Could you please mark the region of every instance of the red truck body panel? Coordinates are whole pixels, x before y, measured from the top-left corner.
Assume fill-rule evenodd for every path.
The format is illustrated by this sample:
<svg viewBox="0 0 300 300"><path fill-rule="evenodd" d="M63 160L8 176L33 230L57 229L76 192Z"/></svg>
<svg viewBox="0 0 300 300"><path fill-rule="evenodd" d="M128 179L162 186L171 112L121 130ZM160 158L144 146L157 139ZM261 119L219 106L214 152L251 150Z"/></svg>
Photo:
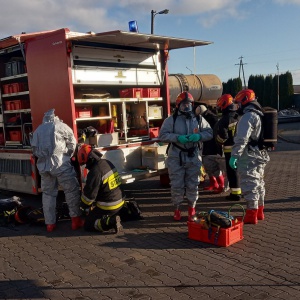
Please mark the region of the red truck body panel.
<svg viewBox="0 0 300 300"><path fill-rule="evenodd" d="M74 124L75 117L73 88L71 82L70 60L67 51L67 45L65 28L57 31L48 33L30 40L26 44L26 62L30 95L32 117L33 131L42 123L43 116L46 111L55 107L55 114L73 129L75 137L77 133L76 127Z"/></svg>

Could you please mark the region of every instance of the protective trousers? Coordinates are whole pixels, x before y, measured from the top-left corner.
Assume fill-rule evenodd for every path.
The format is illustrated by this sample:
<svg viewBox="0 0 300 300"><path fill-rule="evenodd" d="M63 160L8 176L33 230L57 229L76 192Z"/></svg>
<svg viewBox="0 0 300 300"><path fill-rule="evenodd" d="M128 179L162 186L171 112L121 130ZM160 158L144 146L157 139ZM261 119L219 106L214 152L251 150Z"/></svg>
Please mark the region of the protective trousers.
<svg viewBox="0 0 300 300"><path fill-rule="evenodd" d="M170 180L171 188L171 200L175 207L179 207L184 200L184 194L188 201L188 205L191 207L195 207L198 199L198 186L200 182L200 174L201 162L200 160L191 162L187 162L180 165L179 159L168 157L167 160L168 171Z"/></svg>
<svg viewBox="0 0 300 300"><path fill-rule="evenodd" d="M122 207L114 210L108 210L106 211L101 209L96 206L96 207L91 210L87 216L85 221L84 228L87 231L98 231L102 232L103 231L107 231L111 229L115 226L115 216L118 214Z"/></svg>
<svg viewBox="0 0 300 300"><path fill-rule="evenodd" d="M202 155L202 160L204 168L209 177L213 176L215 177L220 177L218 176L222 175L222 167L220 162L222 159L220 155L204 155L203 157Z"/></svg>
<svg viewBox="0 0 300 300"><path fill-rule="evenodd" d="M251 151L247 150L249 151L245 151L238 161L238 173L240 177L241 183L241 188L243 192L244 198L247 203L247 209L258 209L258 206L264 206L265 192L264 171L266 164L269 160L269 156L265 150L261 151Z"/></svg>
<svg viewBox="0 0 300 300"><path fill-rule="evenodd" d="M240 180L236 169L232 169L229 165L229 161L231 156L231 152L225 152L224 154L225 158L226 168L227 177L229 184L230 190L231 188L231 193L234 194L241 195Z"/></svg>
<svg viewBox="0 0 300 300"><path fill-rule="evenodd" d="M76 175L76 173L72 165L69 162L64 164L63 168L63 172L59 170L52 171L41 173L41 186L43 194L42 196L43 210L44 215L46 224L55 224L57 220L56 219L56 199L58 192L58 186L61 186L64 192L66 201L68 206L70 217L75 217L81 215L80 208L80 197L79 184Z"/></svg>

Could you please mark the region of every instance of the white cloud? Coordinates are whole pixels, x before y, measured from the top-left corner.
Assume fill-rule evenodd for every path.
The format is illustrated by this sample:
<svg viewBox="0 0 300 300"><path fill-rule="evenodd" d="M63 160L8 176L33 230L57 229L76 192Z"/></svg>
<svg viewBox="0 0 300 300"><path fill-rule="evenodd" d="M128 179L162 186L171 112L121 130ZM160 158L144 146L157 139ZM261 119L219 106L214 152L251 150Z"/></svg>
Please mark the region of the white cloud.
<svg viewBox="0 0 300 300"><path fill-rule="evenodd" d="M107 14L107 6L109 9L109 5L104 6L99 5L99 1L95 1L87 0L83 1L77 0L66 0L62 1L58 0L32 0L28 1L16 0L10 0L10 1L1 6L0 17L1 36L11 35L20 33L24 31L29 32L62 28L67 27L74 31L78 30L83 31L97 30L101 31L112 30L121 27L117 18L113 18ZM0 4L5 1L6 0L0 0Z"/></svg>
<svg viewBox="0 0 300 300"><path fill-rule="evenodd" d="M222 20L231 18L240 19L248 17L247 12L244 8L243 4L252 3L256 5L261 2L250 0L167 0L163 1L159 0L123 0L119 1L107 0L63 0L12 0L8 1L4 0L0 0L1 9L0 12L0 38L23 32L29 32L62 28L67 27L74 31L96 31L98 32L118 29L127 30L127 26L129 19L140 19L149 21L150 13L152 9L158 11L168 8L172 16L177 18L175 22L182 23L184 17L192 16L196 16L199 24L205 27L210 27L216 24ZM300 4L300 0L272 0L279 4Z"/></svg>
<svg viewBox="0 0 300 300"><path fill-rule="evenodd" d="M142 18L149 15L152 9L159 11L167 8L173 16L182 17L209 13L208 18L217 21L221 15L231 17L236 14L237 7L245 0L166 0L162 2L161 0L124 0L120 1L102 0L101 1L93 0L32 0L28 1L24 0L0 0L1 9L0 14L0 20L1 36L5 36L13 34L17 34L24 31L28 32L46 30L67 27L74 31L102 31L118 29L127 29L128 16ZM203 17L203 24L207 25L214 22L212 22Z"/></svg>
<svg viewBox="0 0 300 300"><path fill-rule="evenodd" d="M275 2L283 5L290 4L300 5L300 0L274 0Z"/></svg>
<svg viewBox="0 0 300 300"><path fill-rule="evenodd" d="M300 85L300 70L296 70L298 71L291 71L293 79L293 84L296 85Z"/></svg>

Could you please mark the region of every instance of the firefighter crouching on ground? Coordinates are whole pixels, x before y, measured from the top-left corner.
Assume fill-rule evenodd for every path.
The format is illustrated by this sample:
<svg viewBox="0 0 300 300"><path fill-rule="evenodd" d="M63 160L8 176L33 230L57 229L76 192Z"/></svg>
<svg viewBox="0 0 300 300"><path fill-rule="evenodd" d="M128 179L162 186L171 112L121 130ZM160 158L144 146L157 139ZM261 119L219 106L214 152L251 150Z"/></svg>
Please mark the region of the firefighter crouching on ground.
<svg viewBox="0 0 300 300"><path fill-rule="evenodd" d="M115 166L108 160L102 158L102 154L91 146L86 144L79 145L77 156L78 162L81 165L86 165L85 167L89 170L81 198L81 209L86 212L86 218L84 226L85 230L90 231L98 231L102 232L114 229L115 233L122 231L122 226L120 222L120 216L117 215L123 206L124 204L124 197L123 192L120 187L121 183L121 179Z"/></svg>
<svg viewBox="0 0 300 300"><path fill-rule="evenodd" d="M261 134L262 126L261 116L263 116L263 110L260 104L257 102L254 91L250 89L246 89L239 92L236 96L234 100L240 107L243 114L237 125L231 156L229 163L231 168L237 169L241 182L241 186L247 205L246 213L244 219L244 224L257 224L258 220L264 220L264 203L265 193L264 170L268 161L270 160L267 150L260 150L257 144Z"/></svg>
<svg viewBox="0 0 300 300"><path fill-rule="evenodd" d="M230 195L226 196L226 200L239 201L242 196L242 192L240 186L240 182L238 174L236 169L232 169L229 165L229 161L231 156L232 147L234 143L234 136L239 116L237 112L237 106L233 102L233 97L229 94L223 94L217 101L217 106L222 110L222 116L218 122L215 131L215 138L216 142L222 145L225 158L227 178L229 183L230 191Z"/></svg>
<svg viewBox="0 0 300 300"><path fill-rule="evenodd" d="M187 92L183 92L177 96L176 103L176 109L173 116L169 116L163 123L160 132L159 137L160 141L169 143L168 156L166 162L170 179L171 191L171 198L175 207L174 220L178 221L181 220L181 209L180 207L184 200L185 195L188 202L188 219L191 220L195 214L195 208L198 197L198 186L200 182L200 170L202 163L201 159L202 151L202 141L210 140L213 136L213 132L207 121L200 116L196 117L193 111L194 100L191 94Z"/></svg>
<svg viewBox="0 0 300 300"><path fill-rule="evenodd" d="M216 143L215 139L211 139L211 140L203 142L202 159L205 170L209 177L210 185L204 188L204 190L212 191L215 193L221 193L224 191L225 183L225 179L222 171L221 162L223 154L222 147L217 143ZM215 114L204 105L199 105L195 111L196 115L201 115L209 124L213 130L218 121L217 115Z"/></svg>
<svg viewBox="0 0 300 300"><path fill-rule="evenodd" d="M37 158L37 167L41 177L42 199L44 217L48 232L52 232L56 226L56 199L58 192L58 185L62 187L68 207L70 216L72 221L72 229L75 230L83 226L84 221L80 217L81 213L80 208L80 194L79 183L77 179L77 175L72 165L70 160L76 149L76 141L72 129L58 118L54 113L54 108L44 114L43 121L34 132L31 141L31 146L34 154Z"/></svg>

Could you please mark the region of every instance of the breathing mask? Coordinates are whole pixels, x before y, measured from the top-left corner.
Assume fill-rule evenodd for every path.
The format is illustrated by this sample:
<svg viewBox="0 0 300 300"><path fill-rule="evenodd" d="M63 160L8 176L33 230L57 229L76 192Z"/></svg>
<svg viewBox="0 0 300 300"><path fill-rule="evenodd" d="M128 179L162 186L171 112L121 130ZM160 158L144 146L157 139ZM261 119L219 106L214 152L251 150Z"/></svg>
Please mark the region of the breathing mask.
<svg viewBox="0 0 300 300"><path fill-rule="evenodd" d="M192 113L193 107L192 102L189 100L184 100L180 103L179 107L179 111L187 117L185 118L190 118L192 117Z"/></svg>
<svg viewBox="0 0 300 300"><path fill-rule="evenodd" d="M239 103L235 103L237 110L236 108L236 112L240 115L243 114L243 110L244 108L241 103L242 102L237 102Z"/></svg>

